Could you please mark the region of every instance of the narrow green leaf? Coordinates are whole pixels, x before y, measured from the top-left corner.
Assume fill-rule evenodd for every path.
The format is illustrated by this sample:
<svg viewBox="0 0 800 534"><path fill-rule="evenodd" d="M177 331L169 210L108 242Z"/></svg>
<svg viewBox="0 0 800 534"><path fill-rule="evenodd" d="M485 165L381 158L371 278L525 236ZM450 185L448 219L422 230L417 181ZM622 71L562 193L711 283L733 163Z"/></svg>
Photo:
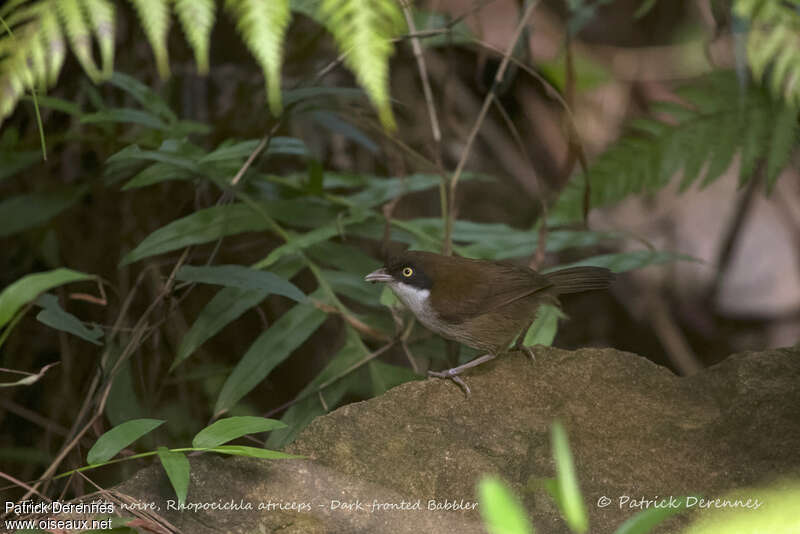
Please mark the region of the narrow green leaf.
<svg viewBox="0 0 800 534"><path fill-rule="evenodd" d="M178 117L172 110L167 102L158 93L148 86L132 76L119 72L115 72L109 81L109 83L124 91L136 100L143 108L164 121L171 123L177 121Z"/></svg>
<svg viewBox="0 0 800 534"><path fill-rule="evenodd" d="M81 124L108 123L137 124L145 127L163 131L168 130L168 125L163 120L149 112L136 109L124 108L116 108L83 115L80 120Z"/></svg>
<svg viewBox="0 0 800 534"><path fill-rule="evenodd" d="M295 306L258 337L238 363L224 384L216 403L214 412L219 413L229 409L264 379L277 365L283 361L300 345L324 322L326 315L310 303L302 303Z"/></svg>
<svg viewBox="0 0 800 534"><path fill-rule="evenodd" d="M316 417L338 405L348 391L363 389L363 385L368 382L370 377L364 367L357 368L358 363L366 363L369 352L356 332L351 327L346 327L346 338L344 346L337 352L325 367L298 395L299 400L286 411L281 420L288 425L287 429L272 431L266 442L266 447L282 448L293 441L300 432ZM316 392L324 385L323 391ZM324 399L325 405L320 401Z"/></svg>
<svg viewBox="0 0 800 534"><path fill-rule="evenodd" d="M103 335L102 329L96 325L91 329L86 327L83 322L74 315L67 312L61 307L56 296L51 294L43 294L36 300L36 304L43 308L36 317L36 319L46 325L59 330L67 332L96 345L103 345L99 340Z"/></svg>
<svg viewBox="0 0 800 534"><path fill-rule="evenodd" d="M640 511L620 525L613 534L647 534L655 527L670 517L681 513L687 509L687 497L679 497L673 505L672 501L672 497L668 497L663 500L668 502L668 506L650 508Z"/></svg>
<svg viewBox="0 0 800 534"><path fill-rule="evenodd" d="M561 422L557 421L553 425L551 432L551 441L556 468L561 511L567 524L572 531L580 534L588 531L588 516L579 487L573 459L569 446L566 432Z"/></svg>
<svg viewBox="0 0 800 534"><path fill-rule="evenodd" d="M92 275L64 268L60 268L50 271L28 275L7 286L0 294L0 327L6 325L21 307L34 300L39 294L55 287L76 281L91 279Z"/></svg>
<svg viewBox="0 0 800 534"><path fill-rule="evenodd" d="M87 453L87 464L95 464L107 461L112 458L123 449L144 435L166 422L162 420L152 419L135 419L121 424L111 429L99 437L95 443Z"/></svg>
<svg viewBox="0 0 800 534"><path fill-rule="evenodd" d="M643 17L649 13L656 4L656 0L643 0L637 9L634 14L634 19L638 19Z"/></svg>
<svg viewBox="0 0 800 534"><path fill-rule="evenodd" d="M238 416L221 419L213 423L196 434L192 442L192 447L203 448L213 448L248 434L254 434L287 427L283 422L277 420L259 417L245 416Z"/></svg>
<svg viewBox="0 0 800 534"><path fill-rule="evenodd" d="M352 224L360 223L366 220L371 215L365 212L361 212L344 217L328 224L301 235L292 236L286 243L272 250L265 259L255 264L259 268L264 268L273 264L281 258L287 255L293 254L308 247L330 239L343 233L344 228Z"/></svg>
<svg viewBox="0 0 800 534"><path fill-rule="evenodd" d="M0 182L28 168L41 160L41 151L37 150L28 151L11 148L0 151ZM10 221L4 217L3 221Z"/></svg>
<svg viewBox="0 0 800 534"><path fill-rule="evenodd" d="M0 237L5 237L32 228L40 226L70 207L87 192L87 186L76 186L45 192L20 195L7 198L0 203L0 219L4 222L0 228Z"/></svg>
<svg viewBox="0 0 800 534"><path fill-rule="evenodd" d="M181 341L172 369L188 357L201 345L216 334L228 324L238 318L246 311L258 304L268 296L268 292L263 290L251 290L235 288L224 288L216 294L200 313L190 329ZM273 269L276 274L286 279L292 278L303 267L303 263L297 258L287 258L284 262L277 264Z"/></svg>
<svg viewBox="0 0 800 534"><path fill-rule="evenodd" d="M533 534L534 530L521 503L505 484L498 477L483 477L478 485L478 497L480 504L480 513L488 534Z"/></svg>
<svg viewBox="0 0 800 534"><path fill-rule="evenodd" d="M226 288L219 291L210 302L206 305L181 341L174 361L171 367L173 369L192 354L206 341L215 335L227 325L237 319L248 310L265 299L269 293L263 290L257 291L235 288Z"/></svg>
<svg viewBox="0 0 800 534"><path fill-rule="evenodd" d="M185 503L188 491L190 476L190 465L188 460L182 452L171 451L165 447L162 446L157 448L157 454L162 465L178 498L179 505L181 506Z"/></svg>
<svg viewBox="0 0 800 534"><path fill-rule="evenodd" d="M302 459L306 457L299 455L294 455L278 451L260 448L246 446L232 445L227 445L209 449L210 451L224 454L266 459Z"/></svg>
<svg viewBox="0 0 800 534"><path fill-rule="evenodd" d="M526 333L524 339L524 346L540 345L551 346L558 329L558 319L566 317L558 307L547 304L543 304L539 308L535 319L533 323Z"/></svg>
<svg viewBox="0 0 800 534"><path fill-rule="evenodd" d="M640 250L637 251L609 254L595 256L576 262L564 265L560 265L551 269L544 270L544 272L570 267L581 266L592 266L605 267L617 273L633 270L653 265L657 265L677 261L701 261L688 255L664 251Z"/></svg>
<svg viewBox="0 0 800 534"><path fill-rule="evenodd" d="M228 287L235 287L240 289L265 291L269 294L276 294L285 296L299 302L306 298L305 294L290 282L272 273L237 265L195 266L185 265L177 272L176 279L184 281L220 285Z"/></svg>
<svg viewBox="0 0 800 534"><path fill-rule="evenodd" d="M209 242L225 236L251 231L262 231L267 229L267 223L251 208L245 204L238 203L229 205L217 206L200 210L160 228L149 235L133 250L124 257L121 264L126 265L147 257L168 252L188 246Z"/></svg>
<svg viewBox="0 0 800 534"><path fill-rule="evenodd" d="M79 117L83 115L80 106L74 102L64 99L56 97L44 95L37 95L38 100L41 107L53 109L67 114ZM37 155L41 153L38 151L33 151ZM28 100L30 97L26 97Z"/></svg>
<svg viewBox="0 0 800 534"><path fill-rule="evenodd" d="M372 396L378 396L395 387L404 383L421 378L408 368L389 364L376 360L372 360L368 364L371 382L371 392Z"/></svg>

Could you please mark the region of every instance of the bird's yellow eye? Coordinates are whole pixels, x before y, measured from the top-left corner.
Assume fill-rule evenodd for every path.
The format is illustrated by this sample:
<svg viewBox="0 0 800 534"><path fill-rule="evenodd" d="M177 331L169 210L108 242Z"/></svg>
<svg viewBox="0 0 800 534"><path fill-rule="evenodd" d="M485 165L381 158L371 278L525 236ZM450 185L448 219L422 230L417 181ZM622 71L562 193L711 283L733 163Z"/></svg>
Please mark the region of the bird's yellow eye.
<svg viewBox="0 0 800 534"><path fill-rule="evenodd" d="M402 272L403 276L406 277L411 277L413 274L413 269L409 267L405 267Z"/></svg>

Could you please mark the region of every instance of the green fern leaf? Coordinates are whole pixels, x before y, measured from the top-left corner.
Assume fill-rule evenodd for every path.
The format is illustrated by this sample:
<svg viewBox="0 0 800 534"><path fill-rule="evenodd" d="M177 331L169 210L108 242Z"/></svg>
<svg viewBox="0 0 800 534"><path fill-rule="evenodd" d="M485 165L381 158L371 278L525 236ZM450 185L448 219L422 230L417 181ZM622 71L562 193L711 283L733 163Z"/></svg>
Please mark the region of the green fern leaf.
<svg viewBox="0 0 800 534"><path fill-rule="evenodd" d="M388 61L394 49L391 39L404 29L405 25L402 15L395 0L321 0L320 13L326 24L345 56L345 63L354 73L360 85L364 88L376 109L383 126L390 129L396 128L392 113L388 85Z"/></svg>
<svg viewBox="0 0 800 534"><path fill-rule="evenodd" d="M231 12L236 20L238 28L246 44L261 66L265 76L268 101L271 112L276 116L280 115L282 108L280 88L280 79L283 51L283 41L291 16L289 0L226 0L226 6Z"/></svg>
<svg viewBox="0 0 800 534"><path fill-rule="evenodd" d="M771 191L778 176L787 164L792 152L798 141L798 109L787 109L780 113L777 117L771 142L768 150L766 164L766 186L768 191Z"/></svg>
<svg viewBox="0 0 800 534"><path fill-rule="evenodd" d="M748 61L754 77L770 87L774 94L782 96L787 102L800 106L800 52L798 52L798 34L800 34L800 4L770 0L736 0L733 7L735 14L749 21L749 30L747 36L747 51Z"/></svg>
<svg viewBox="0 0 800 534"><path fill-rule="evenodd" d="M113 5L107 0L82 0L85 11L88 17L97 40L100 52L102 67L101 76L104 80L110 78L113 73L114 53L115 19L115 10Z"/></svg>
<svg viewBox="0 0 800 534"><path fill-rule="evenodd" d="M53 9L47 9L42 12L40 20L40 29L39 38L43 45L46 51L47 62L47 73L46 78L48 86L53 86L57 81L60 72L66 57L66 45L57 16Z"/></svg>
<svg viewBox="0 0 800 534"><path fill-rule="evenodd" d="M215 22L215 0L173 0L175 11L188 41L194 52L199 73L203 75L209 74L209 46L211 31Z"/></svg>
<svg viewBox="0 0 800 534"><path fill-rule="evenodd" d="M684 190L702 178L703 187L719 178L731 165L738 152L741 165L739 176L741 184L751 180L759 162L764 160L766 167L766 184L769 191L797 145L800 131L797 108L772 98L766 91L756 87L742 90L734 72L711 74L701 81L679 90L678 94L688 105L680 109L659 105L657 111L669 114L669 120L655 121L649 119L633 121L634 129L597 158L591 165L591 207L613 204L629 195L659 190L675 177L682 174L680 189ZM579 174L563 191L551 213L551 225L579 219L582 213L585 176Z"/></svg>
<svg viewBox="0 0 800 534"><path fill-rule="evenodd" d="M101 73L96 64L92 55L92 47L91 30L86 22L82 8L79 0L60 0L54 3L63 23L73 51L79 62L89 77L96 83L101 80Z"/></svg>
<svg viewBox="0 0 800 534"><path fill-rule="evenodd" d="M167 44L167 39L170 22L170 16L168 0L130 0L137 12L148 40L154 52L159 74L162 79L170 77L170 71Z"/></svg>

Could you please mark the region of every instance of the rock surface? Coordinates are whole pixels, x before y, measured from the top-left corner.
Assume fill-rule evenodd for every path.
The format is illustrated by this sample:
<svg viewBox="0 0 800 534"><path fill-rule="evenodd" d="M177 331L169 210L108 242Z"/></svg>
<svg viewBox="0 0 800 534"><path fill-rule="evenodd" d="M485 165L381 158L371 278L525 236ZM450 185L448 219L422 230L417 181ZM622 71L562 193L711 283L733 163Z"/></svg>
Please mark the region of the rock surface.
<svg viewBox="0 0 800 534"><path fill-rule="evenodd" d="M593 533L609 533L640 509L621 499L660 499L698 493L712 499L726 492L800 474L800 348L737 354L693 377L681 378L641 357L611 349L563 350L539 347L535 364L515 354L487 363L466 376L473 393L469 400L453 382L435 379L403 384L378 398L345 406L315 420L287 451L308 456L306 460L259 461L247 458L222 459L208 455L193 458L189 500L193 503L250 503L254 510L167 511L164 501L175 498L159 466L144 469L113 492L162 506L158 513L183 532L279 532L283 533L482 532L474 486L483 474L494 473L506 480L523 501L539 533L568 532L551 498L541 489L531 489L539 479L555 476L549 433L554 418L562 421L567 430ZM303 510L257 510L259 504L270 503L304 503ZM414 508L418 500L420 510L369 510L374 503ZM688 522L683 515L671 519L658 530L667 532ZM430 501L439 506L458 504L461 510L427 510ZM354 509L331 509L337 502L353 504ZM597 505L603 496L611 501L606 507Z"/></svg>

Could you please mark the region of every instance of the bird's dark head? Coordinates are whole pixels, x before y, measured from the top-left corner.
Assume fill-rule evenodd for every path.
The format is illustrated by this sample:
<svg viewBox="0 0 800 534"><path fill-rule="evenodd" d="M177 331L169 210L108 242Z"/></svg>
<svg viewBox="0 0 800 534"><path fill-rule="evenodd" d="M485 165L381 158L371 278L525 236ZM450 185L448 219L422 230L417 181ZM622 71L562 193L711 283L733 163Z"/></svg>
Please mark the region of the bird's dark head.
<svg viewBox="0 0 800 534"><path fill-rule="evenodd" d="M435 265L438 255L419 251L408 251L389 259L384 267L369 274L365 277L365 281L387 283L394 289L402 285L420 291L430 291L434 284L433 276L436 271Z"/></svg>

